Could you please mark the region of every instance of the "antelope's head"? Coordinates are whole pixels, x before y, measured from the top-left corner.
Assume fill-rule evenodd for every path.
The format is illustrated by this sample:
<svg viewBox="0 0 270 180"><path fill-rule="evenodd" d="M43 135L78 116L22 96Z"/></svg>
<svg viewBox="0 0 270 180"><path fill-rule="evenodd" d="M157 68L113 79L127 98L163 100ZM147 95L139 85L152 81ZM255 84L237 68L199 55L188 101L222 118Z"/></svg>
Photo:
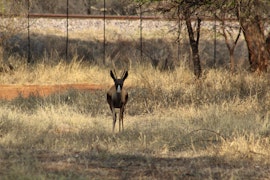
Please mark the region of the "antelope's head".
<svg viewBox="0 0 270 180"><path fill-rule="evenodd" d="M123 85L125 80L128 76L128 71L124 71L121 77L122 78L118 78L115 76L115 72L114 74L112 70L111 69L110 74L111 76L114 81L114 82L116 93L121 93L122 91Z"/></svg>

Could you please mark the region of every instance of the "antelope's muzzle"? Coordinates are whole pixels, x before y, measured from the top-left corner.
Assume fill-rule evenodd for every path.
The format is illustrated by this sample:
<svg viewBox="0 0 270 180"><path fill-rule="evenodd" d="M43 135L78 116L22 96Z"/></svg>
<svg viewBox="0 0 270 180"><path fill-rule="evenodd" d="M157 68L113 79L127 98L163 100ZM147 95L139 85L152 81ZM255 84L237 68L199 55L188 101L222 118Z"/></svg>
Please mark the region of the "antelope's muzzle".
<svg viewBox="0 0 270 180"><path fill-rule="evenodd" d="M121 93L121 86L119 85L117 85L117 93Z"/></svg>

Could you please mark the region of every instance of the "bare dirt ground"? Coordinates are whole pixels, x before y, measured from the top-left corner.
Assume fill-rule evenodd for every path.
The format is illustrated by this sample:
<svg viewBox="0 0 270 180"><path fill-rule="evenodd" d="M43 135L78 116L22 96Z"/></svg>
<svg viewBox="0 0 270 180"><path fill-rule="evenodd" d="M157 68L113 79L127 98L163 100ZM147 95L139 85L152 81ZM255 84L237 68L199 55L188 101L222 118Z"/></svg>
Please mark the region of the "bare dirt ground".
<svg viewBox="0 0 270 180"><path fill-rule="evenodd" d="M106 87L104 86L93 84L61 84L59 85L0 85L0 99L12 100L20 95L25 98L29 96L30 95L38 95L44 97L49 95L53 93L59 93L69 90L67 89L87 90L91 91L104 89Z"/></svg>

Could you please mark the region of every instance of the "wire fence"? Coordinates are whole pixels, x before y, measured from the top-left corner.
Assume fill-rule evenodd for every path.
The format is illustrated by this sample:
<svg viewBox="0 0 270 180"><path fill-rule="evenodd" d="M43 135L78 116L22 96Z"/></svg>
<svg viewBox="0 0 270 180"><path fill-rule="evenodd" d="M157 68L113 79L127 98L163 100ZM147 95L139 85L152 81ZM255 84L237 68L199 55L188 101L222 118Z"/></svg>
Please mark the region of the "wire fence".
<svg viewBox="0 0 270 180"><path fill-rule="evenodd" d="M181 63L190 63L190 49L184 22L182 19L166 19L162 17L144 16L143 10L143 6L139 6L139 16L111 16L106 14L106 0L104 0L104 8L103 15L94 16L86 15L73 15L69 14L69 1L67 0L66 9L66 14L31 14L31 8L28 3L27 24L27 51L19 54L24 54L27 58L27 62L31 63L45 56L52 58L56 54L61 58L70 61L76 55L78 58L105 65L113 63L115 65L119 61L126 66L131 66L133 61L140 62L149 62L154 66L164 69L170 69ZM201 34L203 39L200 45L202 64L214 66L220 62L222 65L227 64L228 54L225 43L219 35L219 23L214 19L204 17L203 21ZM238 49L242 49L236 53L237 59L245 59L247 55L243 41ZM5 52L10 54L17 53L14 48L9 45ZM9 44L16 44L16 46L25 46L26 42L20 39L20 43L15 43L11 40ZM21 47L20 50L25 50L25 47ZM234 20L228 20L234 23Z"/></svg>

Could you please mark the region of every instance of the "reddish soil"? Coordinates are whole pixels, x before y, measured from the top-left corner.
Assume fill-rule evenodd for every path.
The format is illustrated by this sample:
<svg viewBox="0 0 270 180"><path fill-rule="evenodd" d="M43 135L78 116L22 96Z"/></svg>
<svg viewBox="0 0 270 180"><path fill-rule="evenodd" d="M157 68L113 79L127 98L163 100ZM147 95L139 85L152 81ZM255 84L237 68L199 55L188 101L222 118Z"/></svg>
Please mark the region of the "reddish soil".
<svg viewBox="0 0 270 180"><path fill-rule="evenodd" d="M41 97L47 96L53 93L63 92L69 90L67 89L87 90L91 91L96 90L101 90L107 87L105 86L98 85L92 84L62 84L60 85L0 85L0 99L4 99L11 100L15 98L20 95L24 97L28 97L30 95L36 95L43 96Z"/></svg>

